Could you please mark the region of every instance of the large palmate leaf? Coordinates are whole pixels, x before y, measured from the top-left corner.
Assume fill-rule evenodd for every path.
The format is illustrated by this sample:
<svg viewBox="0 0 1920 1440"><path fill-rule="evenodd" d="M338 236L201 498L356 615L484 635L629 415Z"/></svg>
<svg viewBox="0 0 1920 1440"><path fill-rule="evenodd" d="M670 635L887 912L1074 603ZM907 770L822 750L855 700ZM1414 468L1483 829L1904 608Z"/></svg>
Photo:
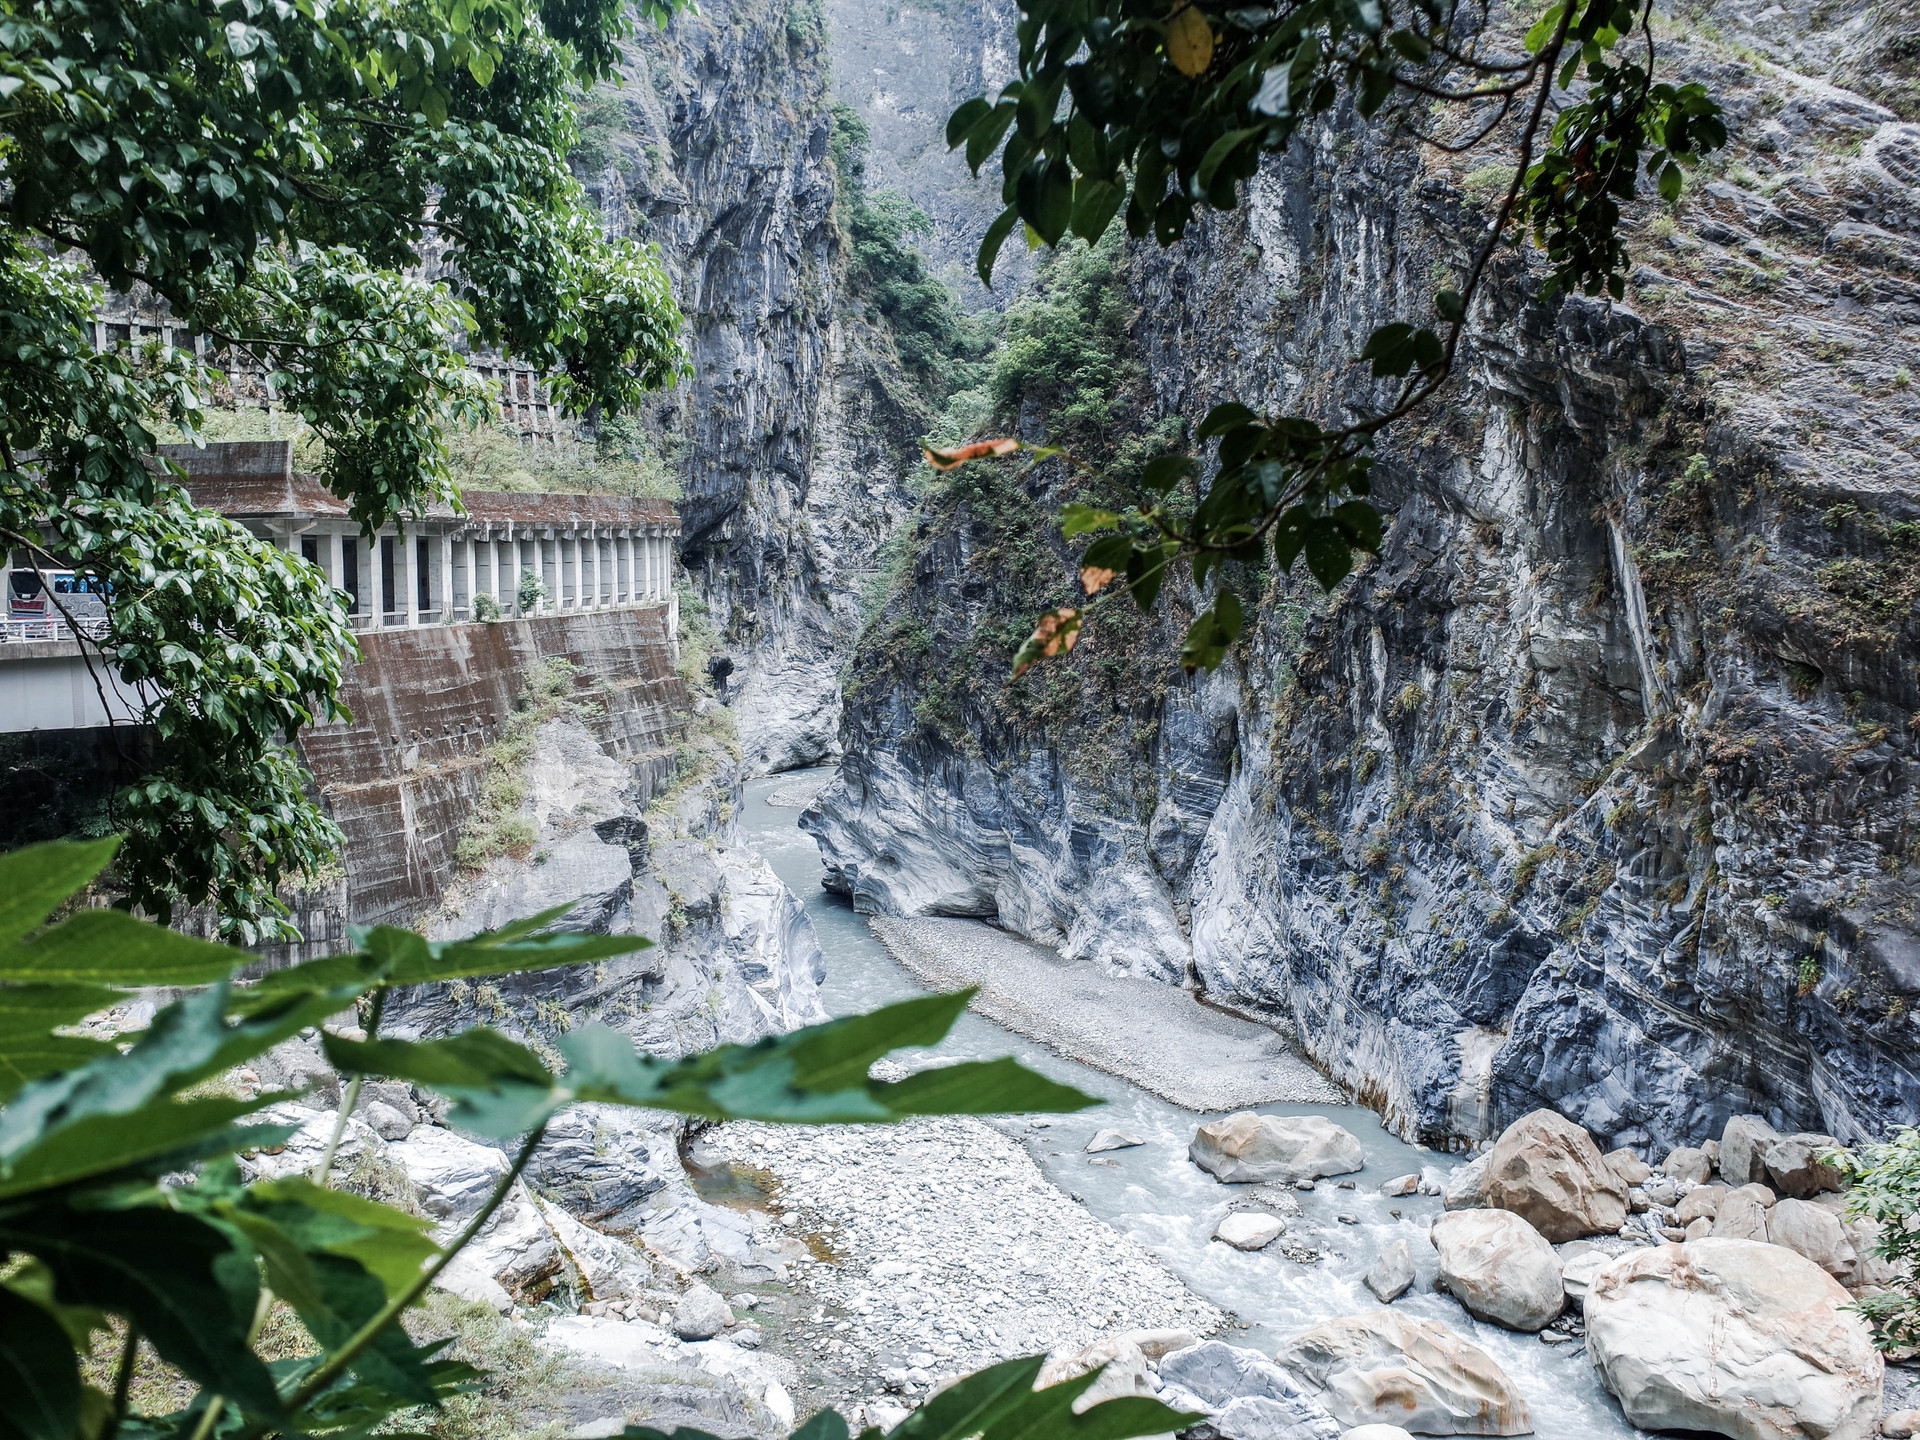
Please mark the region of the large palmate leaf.
<svg viewBox="0 0 1920 1440"><path fill-rule="evenodd" d="M164 1359L201 1385L235 1399L257 1414L276 1415L281 1406L266 1367L248 1345L248 1332L258 1291L253 1257L235 1247L233 1238L205 1220L153 1204L114 1209L75 1209L55 1203L0 1206L0 1249L33 1255L52 1273L55 1297L61 1304L90 1306L129 1318Z"/></svg>
<svg viewBox="0 0 1920 1440"><path fill-rule="evenodd" d="M639 1052L629 1037L604 1025L586 1025L555 1041L569 1067L557 1077L530 1050L484 1027L432 1043L324 1037L330 1061L345 1071L392 1076L439 1090L460 1102L453 1118L466 1127L496 1137L523 1133L571 1101L630 1104L716 1119L747 1119L792 1123L883 1123L917 1115L1077 1110L1101 1102L1006 1059L949 1066L888 1083L867 1078L872 1063L896 1048L933 1046L943 1038L974 992L919 998L746 1045L731 1045L673 1062Z"/></svg>
<svg viewBox="0 0 1920 1440"><path fill-rule="evenodd" d="M62 902L86 885L110 861L120 843L116 836L93 842L56 841L22 848L0 855L0 947L9 947L40 926Z"/></svg>
<svg viewBox="0 0 1920 1440"><path fill-rule="evenodd" d="M82 1392L78 1360L67 1334L48 1312L4 1285L0 1285L0 1397L0 1440L74 1440L79 1431Z"/></svg>
<svg viewBox="0 0 1920 1440"><path fill-rule="evenodd" d="M0 1113L0 1197L99 1175L191 1147L202 1150L224 1134L232 1147L271 1142L232 1126L232 1121L279 1098L267 1093L246 1101L214 1097L185 1102L171 1099L177 1092L237 1065L337 1012L342 1003L338 995L313 995L278 1011L228 1020L225 985L216 985L163 1008L130 1051L102 1053L79 1068L29 1082Z"/></svg>
<svg viewBox="0 0 1920 1440"><path fill-rule="evenodd" d="M1135 1437L1171 1434L1205 1417L1195 1413L1178 1411L1146 1397L1117 1397L1073 1414L1072 1404L1098 1379L1098 1370L1038 1391L1032 1387L1047 1357L1038 1355L1011 1359L961 1379L934 1396L886 1435L885 1440L1102 1440L1131 1440ZM835 1409L822 1409L792 1433L790 1440L850 1440L846 1421ZM628 1426L620 1440L714 1440L703 1432L681 1427L668 1434L640 1426ZM880 1440L881 1431L870 1427L860 1440Z"/></svg>

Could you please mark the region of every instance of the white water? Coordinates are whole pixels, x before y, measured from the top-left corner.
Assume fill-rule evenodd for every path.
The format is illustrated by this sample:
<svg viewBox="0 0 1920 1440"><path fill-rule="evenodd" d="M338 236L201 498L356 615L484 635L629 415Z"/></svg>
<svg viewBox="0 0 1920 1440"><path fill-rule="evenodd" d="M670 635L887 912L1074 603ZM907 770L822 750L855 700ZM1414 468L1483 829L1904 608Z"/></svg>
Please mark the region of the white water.
<svg viewBox="0 0 1920 1440"><path fill-rule="evenodd" d="M1061 1118L1030 1148L1046 1174L1103 1220L1147 1245L1196 1292L1240 1317L1248 1329L1221 1338L1270 1353L1281 1340L1319 1320L1379 1307L1361 1279L1379 1252L1396 1239L1407 1239L1421 1277L1395 1308L1447 1324L1492 1354L1522 1392L1531 1408L1536 1434L1550 1440L1637 1436L1600 1385L1581 1344L1556 1346L1474 1321L1452 1299L1431 1292L1435 1263L1425 1230L1441 1207L1434 1197L1381 1197L1376 1188L1386 1179L1432 1167L1449 1171L1457 1161L1404 1143L1383 1130L1375 1113L1360 1107L1268 1105L1256 1108L1276 1115L1323 1114L1358 1136L1368 1157L1354 1190L1339 1190L1331 1180L1299 1196L1303 1213L1288 1228L1323 1252L1320 1262L1306 1266L1272 1253L1242 1253L1209 1238L1235 1192L1186 1160L1186 1147L1201 1118L1117 1078L1078 1064L968 1012L938 1052L970 1058L1014 1054L1022 1063L1106 1100L1100 1108ZM820 889L821 864L813 840L797 829L798 809L769 806L767 795L807 778L792 772L748 784L741 824L743 835L802 901L816 929L827 965L822 1001L833 1015L859 1012L925 992L925 987L898 963L845 901ZM1082 1147L1095 1130L1110 1126L1131 1132L1147 1144L1108 1155L1120 1168L1089 1166ZM1341 1212L1358 1218L1357 1226L1338 1223Z"/></svg>

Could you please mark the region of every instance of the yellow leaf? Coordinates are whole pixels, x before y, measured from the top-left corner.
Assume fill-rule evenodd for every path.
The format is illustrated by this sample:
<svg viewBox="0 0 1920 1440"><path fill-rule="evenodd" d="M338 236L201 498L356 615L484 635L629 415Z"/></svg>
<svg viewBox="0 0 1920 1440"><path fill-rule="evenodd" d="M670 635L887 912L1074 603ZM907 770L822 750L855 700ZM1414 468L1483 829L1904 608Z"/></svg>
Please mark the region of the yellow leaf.
<svg viewBox="0 0 1920 1440"><path fill-rule="evenodd" d="M1205 17L1197 8L1189 6L1176 12L1169 21L1164 44L1170 62L1183 76L1196 77L1206 72L1213 56L1216 41Z"/></svg>

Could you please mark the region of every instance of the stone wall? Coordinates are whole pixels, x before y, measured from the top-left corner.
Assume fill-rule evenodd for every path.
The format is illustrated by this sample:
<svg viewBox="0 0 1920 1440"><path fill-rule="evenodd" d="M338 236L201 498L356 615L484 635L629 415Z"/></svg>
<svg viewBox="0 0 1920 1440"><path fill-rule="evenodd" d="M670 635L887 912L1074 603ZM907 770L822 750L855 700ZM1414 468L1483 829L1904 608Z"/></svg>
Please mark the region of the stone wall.
<svg viewBox="0 0 1920 1440"><path fill-rule="evenodd" d="M454 875L454 849L479 793L487 746L499 737L527 683L548 660L563 659L574 665L581 691L605 712L591 723L607 755L625 763L641 805L669 783L688 698L672 664L667 606L652 606L493 623L374 631L360 636L364 659L350 668L341 696L354 718L303 731L299 748L330 811L348 838L342 852L350 918L357 923L404 921L436 906Z"/></svg>

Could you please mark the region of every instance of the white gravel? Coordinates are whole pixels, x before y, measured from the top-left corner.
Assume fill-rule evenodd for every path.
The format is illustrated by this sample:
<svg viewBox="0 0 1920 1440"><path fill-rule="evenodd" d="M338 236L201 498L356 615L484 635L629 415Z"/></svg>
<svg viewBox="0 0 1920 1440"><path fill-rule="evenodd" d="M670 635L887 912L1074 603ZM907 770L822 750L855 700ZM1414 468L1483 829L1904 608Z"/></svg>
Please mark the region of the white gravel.
<svg viewBox="0 0 1920 1440"><path fill-rule="evenodd" d="M1018 1142L982 1120L941 1118L884 1127L806 1128L733 1123L702 1137L709 1152L771 1173L788 1224L830 1250L834 1258L796 1265L791 1280L814 1307L817 1324L807 1339L814 1382L854 1403L911 1402L950 1378L1012 1356L1079 1347L1103 1336L1131 1329L1186 1329L1205 1335L1227 1324L1227 1315L1193 1293L1140 1243L1103 1223L1048 1181Z"/></svg>
<svg viewBox="0 0 1920 1440"><path fill-rule="evenodd" d="M1003 1026L1042 1043L1066 1057L1123 1078L1183 1108L1198 1111L1234 1110L1265 1103L1347 1104L1351 1098L1298 1053L1285 1034L1267 1026L1205 1006L1185 990L1147 980L1112 976L1094 964L1071 960L984 923L967 919L872 917L872 929L906 968L937 989L981 986L972 1008Z"/></svg>

